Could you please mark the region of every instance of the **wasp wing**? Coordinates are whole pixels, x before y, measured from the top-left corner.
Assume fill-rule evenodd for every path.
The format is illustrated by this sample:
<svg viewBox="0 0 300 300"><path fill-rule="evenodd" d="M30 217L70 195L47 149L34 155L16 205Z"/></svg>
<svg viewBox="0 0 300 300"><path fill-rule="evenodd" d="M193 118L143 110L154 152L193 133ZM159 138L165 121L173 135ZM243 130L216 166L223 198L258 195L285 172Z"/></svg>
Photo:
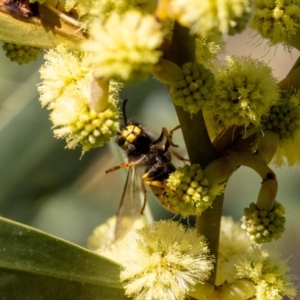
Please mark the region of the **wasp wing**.
<svg viewBox="0 0 300 300"><path fill-rule="evenodd" d="M136 224L141 218L142 204L140 191L139 187L140 183L137 173L136 167L133 166L128 168L128 172L120 204L118 210L117 215L117 219L115 233L115 240L119 240L123 238Z"/></svg>

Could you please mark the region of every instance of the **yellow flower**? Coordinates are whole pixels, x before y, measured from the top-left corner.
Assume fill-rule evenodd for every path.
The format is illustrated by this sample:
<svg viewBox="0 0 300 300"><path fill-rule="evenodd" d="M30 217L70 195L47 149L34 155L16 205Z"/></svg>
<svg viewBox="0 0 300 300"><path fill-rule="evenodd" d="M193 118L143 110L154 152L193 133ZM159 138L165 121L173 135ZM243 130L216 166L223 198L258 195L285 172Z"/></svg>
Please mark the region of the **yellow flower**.
<svg viewBox="0 0 300 300"><path fill-rule="evenodd" d="M236 20L249 14L251 10L250 1L248 0L220 0L216 1L206 0L170 0L169 12L168 13L169 17L176 19L181 24L191 29L192 33L195 33L205 37L212 32L218 33L227 34L231 26L235 26L237 22Z"/></svg>
<svg viewBox="0 0 300 300"><path fill-rule="evenodd" d="M284 296L288 296L291 300L295 297L297 293L291 281L290 276L286 274L290 269L287 265L287 261L282 261L279 253L275 251L266 251L258 247L252 247L248 252L243 255L237 260L235 265L237 271L236 278L241 279L248 279L253 281L256 285L256 297L260 300L282 300Z"/></svg>
<svg viewBox="0 0 300 300"><path fill-rule="evenodd" d="M91 73L91 69L85 58L84 54L77 52L73 52L68 50L63 46L59 45L56 49L51 49L44 55L45 62L39 70L42 81L42 83L38 86L38 90L40 94L40 101L42 106L49 105L61 96L69 85L73 85L86 76Z"/></svg>
<svg viewBox="0 0 300 300"><path fill-rule="evenodd" d="M126 294L136 300L183 300L196 283L202 283L207 280L213 267L213 260L209 253L208 248L203 236L198 236L196 230L191 228L186 228L182 225L172 221L161 221L153 224L149 224L139 230L123 243L122 251L120 251L122 267L121 278L124 284Z"/></svg>
<svg viewBox="0 0 300 300"><path fill-rule="evenodd" d="M212 184L199 164L192 164L177 168L177 170L170 174L166 184L167 188L164 195L164 206L168 209L174 212L179 213L184 216L201 214L204 210L211 206L215 198L223 189L222 185L216 187Z"/></svg>
<svg viewBox="0 0 300 300"><path fill-rule="evenodd" d="M216 125L220 127L228 127L232 125L239 125L244 126L253 125L259 127L262 115L267 114L271 106L278 102L279 98L279 91L276 80L273 76L271 68L262 62L245 56L239 57L235 56L231 56L226 58L226 64L219 69L216 74L216 90L214 105L209 112L212 116L211 120L214 120Z"/></svg>
<svg viewBox="0 0 300 300"><path fill-rule="evenodd" d="M68 148L74 148L78 145L81 145L84 152L96 147L100 147L109 141L110 137L115 135L119 127L119 112L116 105L116 101L119 85L113 82L108 82L104 80L96 80L93 75L93 65L87 62L84 54L69 51L60 45L56 50L50 50L45 57L46 61L40 71L43 82L38 88L41 94L40 99L43 105L48 105L48 109L52 110L50 117L53 123L54 133L57 138L66 138Z"/></svg>
<svg viewBox="0 0 300 300"><path fill-rule="evenodd" d="M160 25L152 15L144 15L136 10L131 10L122 15L112 14L104 24L96 21L91 24L89 32L90 38L82 44L82 49L90 54L89 58L91 62L97 66L95 70L95 76L99 78L104 77L110 79L115 79L119 81L138 81L146 78L160 58L162 52L158 49L162 43L163 35L160 29Z"/></svg>
<svg viewBox="0 0 300 300"><path fill-rule="evenodd" d="M263 37L269 40L270 45L281 44L289 47L289 40L292 36L296 34L300 27L300 5L299 1L281 0L272 1L266 0L255 0L254 3L254 13L253 18L250 25L253 29L257 30Z"/></svg>

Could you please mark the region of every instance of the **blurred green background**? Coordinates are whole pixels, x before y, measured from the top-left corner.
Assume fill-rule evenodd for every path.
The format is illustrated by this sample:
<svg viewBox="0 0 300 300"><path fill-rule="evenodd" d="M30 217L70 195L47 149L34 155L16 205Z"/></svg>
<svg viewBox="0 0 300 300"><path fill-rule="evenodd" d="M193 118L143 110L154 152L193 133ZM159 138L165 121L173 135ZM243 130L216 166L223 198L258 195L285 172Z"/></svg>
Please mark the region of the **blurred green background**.
<svg viewBox="0 0 300 300"><path fill-rule="evenodd" d="M105 170L122 162L124 158L113 141L101 149L90 151L81 158L80 149L72 150L65 149L65 141L54 139L47 110L40 105L36 86L40 82L38 70L43 61L41 56L36 62L23 66L10 62L5 56L1 43L0 59L0 215L24 223L84 246L94 227L102 223L116 212L121 196L125 180L126 170L105 174ZM162 127L173 128L178 124L174 109L169 100L166 88L151 78L146 82L125 88L120 95L121 99L129 99L127 107L128 117L137 119L157 133L160 133ZM278 200L285 204L287 221L286 230L281 240L271 244L283 253L283 258L289 258L293 274L300 278L300 220L298 216L300 212L299 198L300 192L300 167L275 169L279 183ZM297 58L298 52L286 53L279 47L271 49L257 37L252 37L250 31L229 39L227 54L250 55L265 61L272 67L277 78L283 78ZM255 202L260 186L260 178L253 171L241 167L229 181L226 191L224 215L231 215L237 220L241 218L243 208L251 202ZM148 192L150 206L156 219L171 217ZM180 154L185 155L182 139L179 133L175 133L174 140L181 145Z"/></svg>

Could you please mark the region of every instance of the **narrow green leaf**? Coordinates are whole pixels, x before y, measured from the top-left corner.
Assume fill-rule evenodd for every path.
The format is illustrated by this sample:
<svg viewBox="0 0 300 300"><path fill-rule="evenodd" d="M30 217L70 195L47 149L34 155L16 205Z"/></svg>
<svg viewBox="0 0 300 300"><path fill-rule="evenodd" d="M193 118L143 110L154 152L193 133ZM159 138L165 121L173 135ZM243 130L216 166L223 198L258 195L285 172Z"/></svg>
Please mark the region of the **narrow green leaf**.
<svg viewBox="0 0 300 300"><path fill-rule="evenodd" d="M62 21L52 12L42 5L39 6L39 10L40 18L35 17L27 18L13 17L5 7L3 0L0 0L0 41L10 43L21 44L44 48L53 48L59 44L63 44L72 49L78 49L78 45L84 38L82 32L76 28Z"/></svg>
<svg viewBox="0 0 300 300"><path fill-rule="evenodd" d="M35 280L42 286L46 286L52 282L55 288L69 289L73 292L80 289L80 293L103 293L108 296L104 298L93 298L96 299L125 299L123 288L119 280L119 266L111 261L104 258L86 249L27 226L4 218L0 218L0 268L4 276L0 276L1 280L0 285L0 291L5 291L13 286L27 289L30 282L36 285ZM26 299L22 297L12 299ZM33 297L29 299L40 299ZM69 298L72 299L82 299L80 298ZM40 292L43 292L43 287Z"/></svg>
<svg viewBox="0 0 300 300"><path fill-rule="evenodd" d="M80 282L33 274L33 273L22 272L14 270L0 269L0 299L11 300L126 300L123 290L104 286L93 285Z"/></svg>

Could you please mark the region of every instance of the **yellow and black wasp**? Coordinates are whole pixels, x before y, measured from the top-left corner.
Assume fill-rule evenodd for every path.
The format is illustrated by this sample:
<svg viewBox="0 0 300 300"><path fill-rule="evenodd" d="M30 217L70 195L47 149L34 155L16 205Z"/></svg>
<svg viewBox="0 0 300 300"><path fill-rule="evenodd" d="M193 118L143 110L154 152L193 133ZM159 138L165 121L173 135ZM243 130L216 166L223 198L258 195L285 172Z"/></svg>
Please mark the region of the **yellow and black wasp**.
<svg viewBox="0 0 300 300"><path fill-rule="evenodd" d="M124 124L120 128L117 134L117 143L125 152L129 161L120 165L105 171L108 173L123 168L128 168L128 173L117 215L116 239L119 239L131 227L135 220L139 218L145 209L146 201L146 189L145 185L148 185L163 205L164 203L163 195L165 188L165 182L171 173L176 170L175 166L171 163L171 154L169 150L169 146L178 147L172 141L172 133L180 127L178 126L169 132L163 127L159 138L155 138L150 131L149 131L137 121L128 121L125 108L127 100L124 100L122 108ZM144 201L140 202L139 195L137 169L141 167L145 169L141 179L141 184L144 195Z"/></svg>

